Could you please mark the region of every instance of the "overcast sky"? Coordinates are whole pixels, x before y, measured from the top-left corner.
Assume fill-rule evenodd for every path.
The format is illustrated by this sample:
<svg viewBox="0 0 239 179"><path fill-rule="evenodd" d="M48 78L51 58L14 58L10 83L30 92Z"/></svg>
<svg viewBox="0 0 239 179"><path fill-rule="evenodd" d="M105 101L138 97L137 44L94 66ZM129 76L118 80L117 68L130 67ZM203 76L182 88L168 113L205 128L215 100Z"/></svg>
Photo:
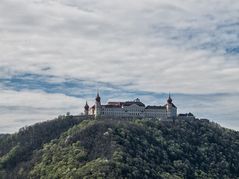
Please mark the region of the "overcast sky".
<svg viewBox="0 0 239 179"><path fill-rule="evenodd" d="M165 104L168 92L172 93L174 102L180 112L193 112L198 118L207 118L229 128L239 130L239 6L239 0L233 0L131 0L127 1L115 0L1 0L0 5L0 133L15 132L21 127L56 117L69 111L73 114L80 114L86 99L92 105L97 88L99 88L103 102L110 100L131 100L138 97L146 104Z"/></svg>

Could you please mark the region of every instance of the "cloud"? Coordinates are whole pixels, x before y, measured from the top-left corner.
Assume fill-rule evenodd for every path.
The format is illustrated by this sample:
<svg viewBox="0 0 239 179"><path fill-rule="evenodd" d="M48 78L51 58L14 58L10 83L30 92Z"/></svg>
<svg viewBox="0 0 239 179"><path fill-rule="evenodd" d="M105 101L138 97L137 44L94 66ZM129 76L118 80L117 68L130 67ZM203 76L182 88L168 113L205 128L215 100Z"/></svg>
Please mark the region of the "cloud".
<svg viewBox="0 0 239 179"><path fill-rule="evenodd" d="M238 18L239 2L235 0L203 0L199 2L195 0L187 0L183 1L177 0L170 1L162 0L133 0L126 3L119 0L88 1L84 0L2 0L0 6L0 89L4 91L11 91L24 96L25 90L29 93L37 93L51 96L63 94L65 99L69 96L74 100L93 97L96 88L101 88L106 98L114 98L119 96L123 99L132 98L143 93L152 100L155 96L170 92L178 94L186 94L190 96L188 100L197 95L228 94L237 99L239 91L239 66L238 55L239 25ZM229 106L238 106L237 101L226 104L219 103L229 110ZM46 110L34 106L30 111L38 110L37 116ZM12 105L19 106L17 99L12 101ZM207 111L213 116L217 111ZM0 108L6 110L7 105ZM233 109L233 116L237 115ZM7 114L3 117L7 119ZM17 108L21 111L26 110ZM59 113L63 110L59 109Z"/></svg>
<svg viewBox="0 0 239 179"><path fill-rule="evenodd" d="M59 115L64 114L69 111L77 115L83 111L78 107L83 105L84 101L79 98L70 97L62 94L50 94L40 91L20 91L4 90L0 90L0 110L1 116L0 123L1 129L0 133L11 132L15 131L21 127L41 121L53 119Z"/></svg>

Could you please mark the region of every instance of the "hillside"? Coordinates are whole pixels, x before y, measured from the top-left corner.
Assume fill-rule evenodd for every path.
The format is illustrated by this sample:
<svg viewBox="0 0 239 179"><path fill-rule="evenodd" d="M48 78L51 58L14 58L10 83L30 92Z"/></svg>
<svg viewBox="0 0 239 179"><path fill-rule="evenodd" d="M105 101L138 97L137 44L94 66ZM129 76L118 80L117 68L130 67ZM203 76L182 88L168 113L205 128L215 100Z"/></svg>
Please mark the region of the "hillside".
<svg viewBox="0 0 239 179"><path fill-rule="evenodd" d="M105 178L163 178L167 179L194 178L228 178L233 179L239 177L239 132L223 128L218 125L207 120L201 120L197 119L188 121L182 120L174 123L170 122L161 122L157 120L132 120L130 121L102 119L104 120L76 120L68 116L21 129L18 133L11 135L4 135L0 137L0 178Z"/></svg>

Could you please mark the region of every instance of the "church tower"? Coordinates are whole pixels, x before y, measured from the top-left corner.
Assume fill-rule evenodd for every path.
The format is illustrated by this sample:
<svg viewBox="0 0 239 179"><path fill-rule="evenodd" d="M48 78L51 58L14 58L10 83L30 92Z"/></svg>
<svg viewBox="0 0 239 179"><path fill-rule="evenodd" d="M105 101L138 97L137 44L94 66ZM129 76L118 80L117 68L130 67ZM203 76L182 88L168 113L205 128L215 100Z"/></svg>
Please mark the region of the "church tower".
<svg viewBox="0 0 239 179"><path fill-rule="evenodd" d="M84 113L86 116L89 115L89 106L86 100L86 103L84 107Z"/></svg>
<svg viewBox="0 0 239 179"><path fill-rule="evenodd" d="M173 101L170 94L169 95L166 106L167 118L173 118L177 117L177 107L171 102Z"/></svg>
<svg viewBox="0 0 239 179"><path fill-rule="evenodd" d="M95 99L95 117L99 117L101 114L101 99L99 95L99 91L97 91L97 95Z"/></svg>

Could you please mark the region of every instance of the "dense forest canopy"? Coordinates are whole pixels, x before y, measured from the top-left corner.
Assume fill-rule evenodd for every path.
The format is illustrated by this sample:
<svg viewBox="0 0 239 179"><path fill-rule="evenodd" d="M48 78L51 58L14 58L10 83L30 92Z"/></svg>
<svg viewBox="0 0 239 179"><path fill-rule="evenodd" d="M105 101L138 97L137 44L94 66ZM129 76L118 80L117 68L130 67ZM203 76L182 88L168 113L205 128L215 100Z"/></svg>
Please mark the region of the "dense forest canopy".
<svg viewBox="0 0 239 179"><path fill-rule="evenodd" d="M132 120L112 120L108 119L94 120L89 120L85 119L77 120L70 116L65 116L54 120L36 124L32 126L23 128L17 134L7 135L0 135L0 178L161 178L166 179L197 178L207 178L216 179L221 178L230 179L239 178L239 132L223 128L216 124L204 119L184 120L180 120L173 122L165 122L157 120L140 120L136 119Z"/></svg>

